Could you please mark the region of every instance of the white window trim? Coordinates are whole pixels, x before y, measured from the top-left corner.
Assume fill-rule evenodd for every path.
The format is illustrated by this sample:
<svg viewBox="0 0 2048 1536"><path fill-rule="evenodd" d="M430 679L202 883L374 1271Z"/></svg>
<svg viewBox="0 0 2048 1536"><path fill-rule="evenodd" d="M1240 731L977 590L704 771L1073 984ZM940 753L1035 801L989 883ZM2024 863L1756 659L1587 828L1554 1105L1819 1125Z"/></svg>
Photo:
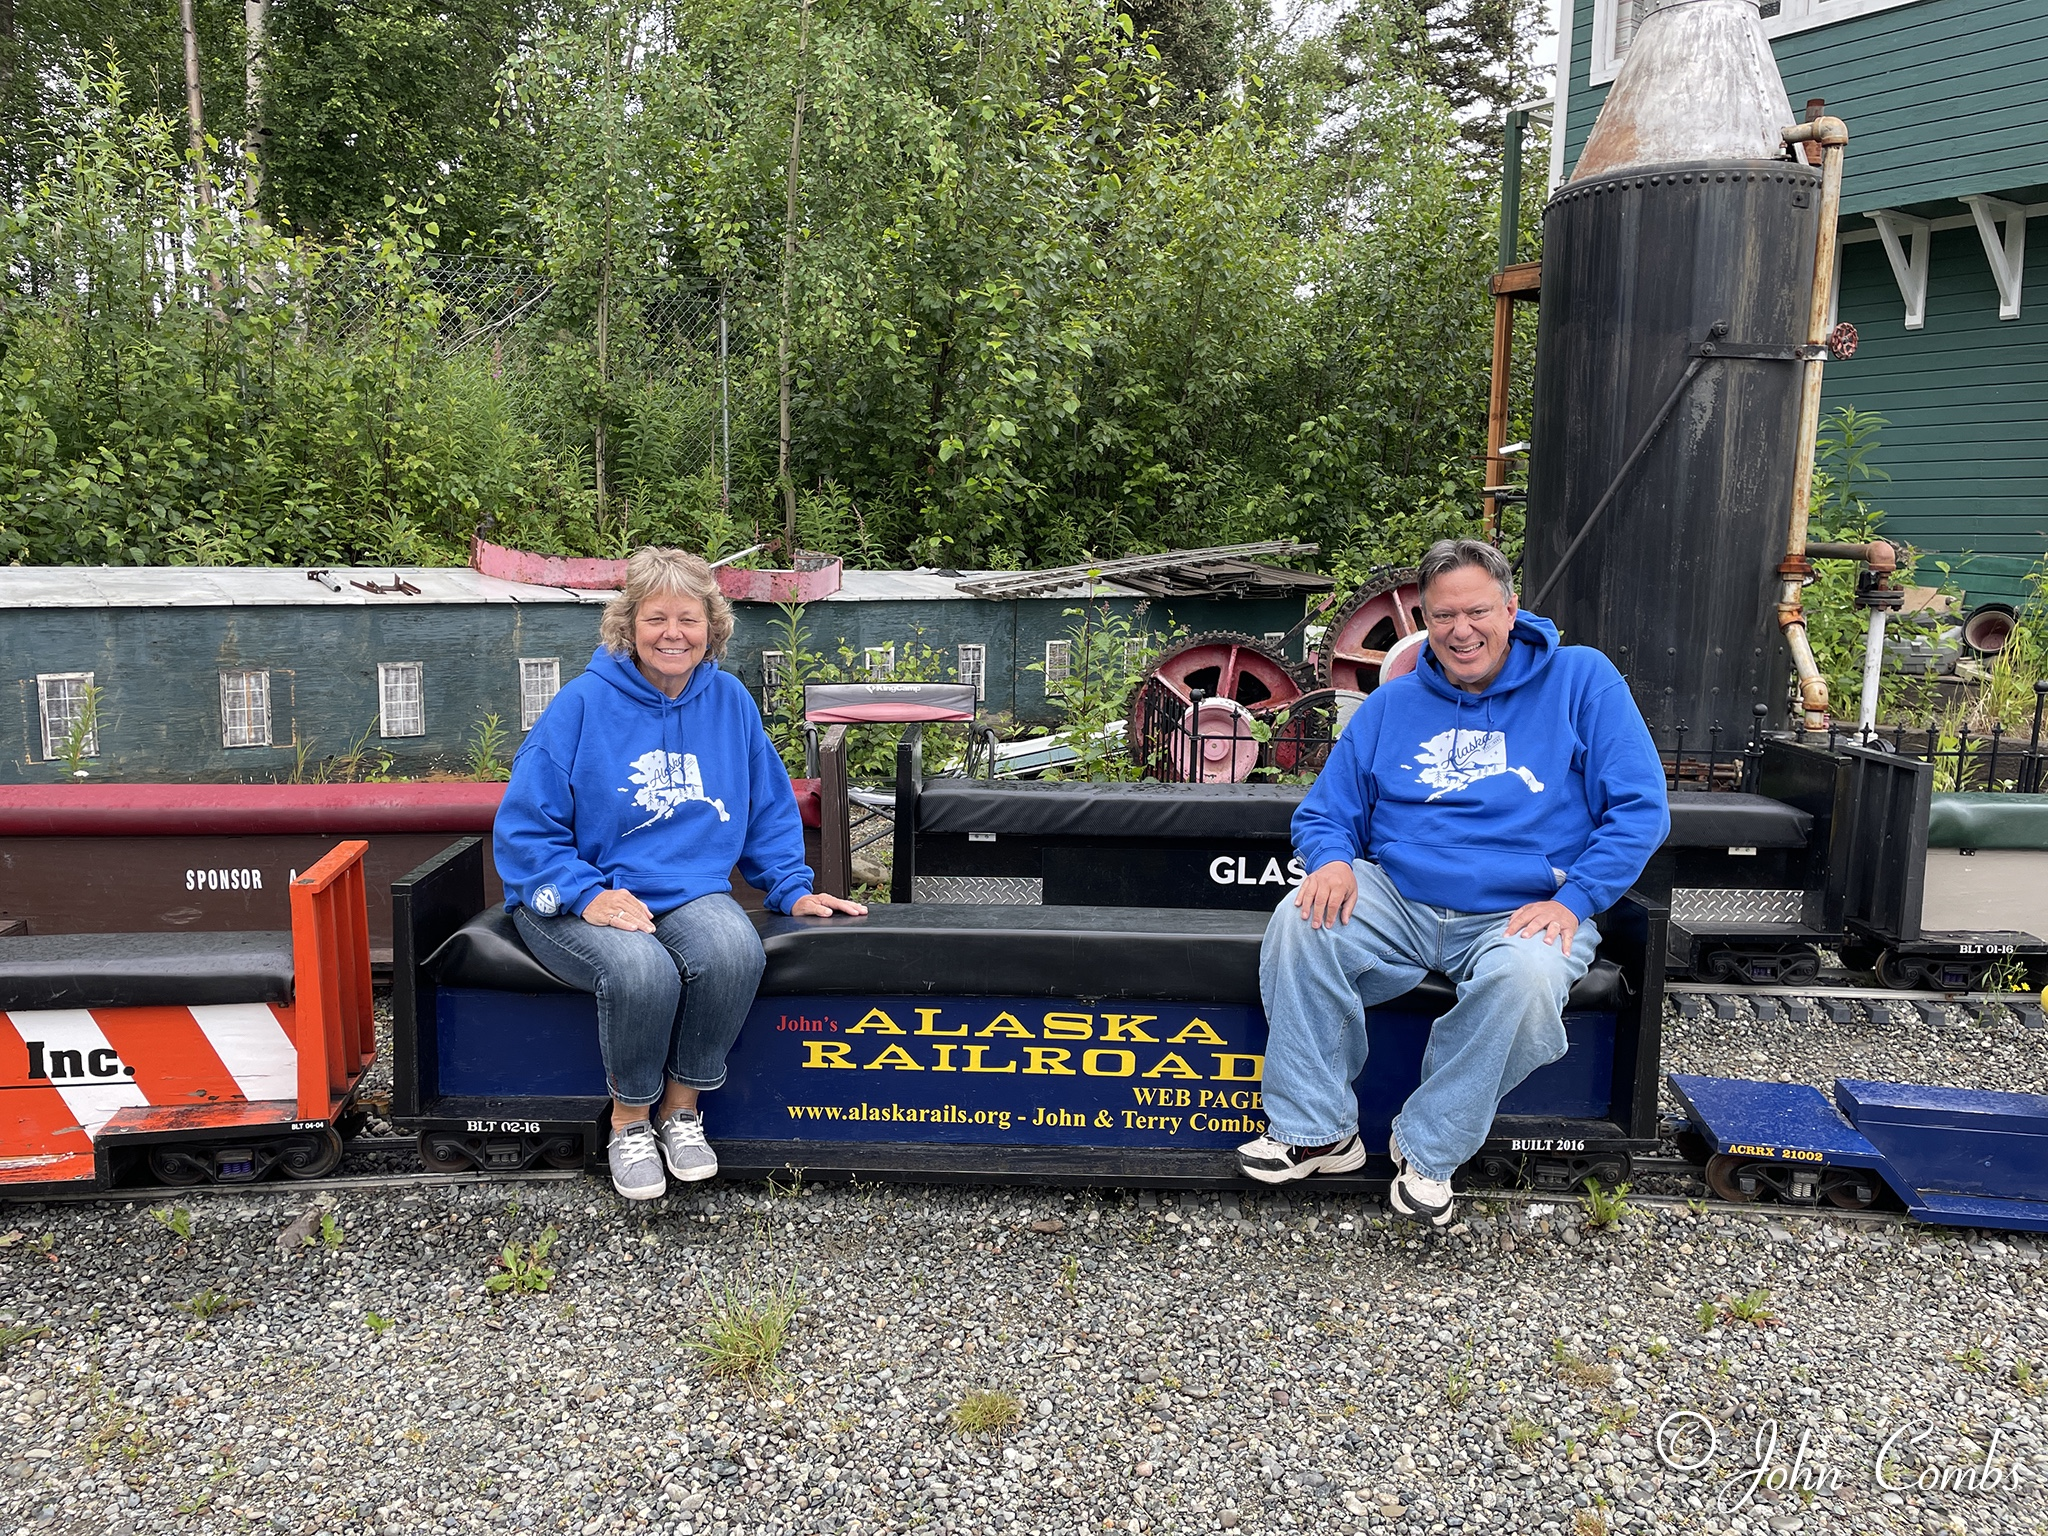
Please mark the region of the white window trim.
<svg viewBox="0 0 2048 1536"><path fill-rule="evenodd" d="M561 690L559 657L519 657L518 662L519 694L522 731L531 731L548 705ZM536 675L550 675L552 682L547 698L541 702L540 708L529 713L528 668L536 669Z"/></svg>
<svg viewBox="0 0 2048 1536"><path fill-rule="evenodd" d="M863 678L872 681L886 680L893 676L896 663L896 647L894 641L882 646L867 646L863 648L862 666ZM881 659L880 671L877 670L876 659L879 655Z"/></svg>
<svg viewBox="0 0 2048 1536"><path fill-rule="evenodd" d="M89 671L37 675L38 708L45 762L63 761L63 734L52 734L49 704L49 684L79 682L89 691L94 685L95 674ZM84 757L98 756L97 719L86 735Z"/></svg>
<svg viewBox="0 0 2048 1536"><path fill-rule="evenodd" d="M221 740L223 750L269 747L273 744L269 670L243 668L222 670L218 673L221 704ZM239 680L244 683L245 701L250 691L260 692L260 709L247 709L244 714L252 727L250 739L232 740L230 704L231 690ZM248 690L246 682L250 679L261 679L255 690Z"/></svg>
<svg viewBox="0 0 2048 1536"><path fill-rule="evenodd" d="M772 694L782 685L787 653L780 650L765 649L760 652L762 675L762 686L764 694Z"/></svg>
<svg viewBox="0 0 2048 1536"><path fill-rule="evenodd" d="M1065 685L1071 676L1072 642L1065 638L1045 641L1043 671L1045 692L1050 695Z"/></svg>
<svg viewBox="0 0 2048 1536"><path fill-rule="evenodd" d="M1806 32L1867 15L1917 3L1921 0L1781 0L1781 11L1776 15L1762 19L1765 35L1771 39ZM1618 74L1621 57L1614 54L1611 46L1617 13L1617 0L1595 0L1589 85L1609 84ZM1568 35L1572 28L1561 28Z"/></svg>
<svg viewBox="0 0 2048 1536"><path fill-rule="evenodd" d="M379 734L382 739L407 739L426 736L424 701L424 668L421 662L378 663L379 721ZM392 686L399 676L409 671L417 680L418 726L416 730L395 731L391 700Z"/></svg>
<svg viewBox="0 0 2048 1536"><path fill-rule="evenodd" d="M972 678L977 702L986 701L987 648L985 643L962 643L957 647L956 660L956 672L961 683L969 681L969 658L971 652L973 657Z"/></svg>

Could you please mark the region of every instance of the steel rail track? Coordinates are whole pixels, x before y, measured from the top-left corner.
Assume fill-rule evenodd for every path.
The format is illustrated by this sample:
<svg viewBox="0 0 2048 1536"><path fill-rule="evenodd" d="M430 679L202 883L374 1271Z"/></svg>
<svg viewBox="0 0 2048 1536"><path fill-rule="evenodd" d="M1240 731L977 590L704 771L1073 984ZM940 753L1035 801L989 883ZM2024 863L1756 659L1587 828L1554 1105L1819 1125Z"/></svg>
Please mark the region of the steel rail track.
<svg viewBox="0 0 2048 1536"><path fill-rule="evenodd" d="M2030 1003L2040 1006L2040 995L2029 991L1992 992L1974 991L1942 991L1851 986L1820 983L1794 984L1756 984L1670 980L1666 985L1667 995L1705 995L1819 997L1911 1003L1921 1001L1966 1005L2002 1004L2009 1007Z"/></svg>

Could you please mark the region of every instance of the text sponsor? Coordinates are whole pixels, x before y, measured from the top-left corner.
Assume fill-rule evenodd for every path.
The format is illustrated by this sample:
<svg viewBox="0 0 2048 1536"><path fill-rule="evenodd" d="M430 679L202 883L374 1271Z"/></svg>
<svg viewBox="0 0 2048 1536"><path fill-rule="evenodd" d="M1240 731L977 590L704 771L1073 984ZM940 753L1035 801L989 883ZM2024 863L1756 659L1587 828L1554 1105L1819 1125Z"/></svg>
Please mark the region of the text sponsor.
<svg viewBox="0 0 2048 1536"><path fill-rule="evenodd" d="M27 1058L26 1078L30 1081L110 1081L135 1076L135 1068L123 1065L116 1051L104 1047L87 1050L70 1048L49 1049L43 1040L24 1040Z"/></svg>
<svg viewBox="0 0 2048 1536"><path fill-rule="evenodd" d="M188 868L185 872L185 890L193 891L263 890L261 871L255 868Z"/></svg>
<svg viewBox="0 0 2048 1536"><path fill-rule="evenodd" d="M1028 1109L975 1108L954 1104L929 1106L861 1103L850 1105L787 1105L787 1114L792 1121L865 1124L984 1126L1000 1131L1038 1129L1158 1132L1175 1136L1182 1132L1257 1135L1266 1131L1266 1121L1255 1115L1222 1115L1206 1112L1172 1115L1141 1110L1106 1108L1084 1109L1039 1105Z"/></svg>

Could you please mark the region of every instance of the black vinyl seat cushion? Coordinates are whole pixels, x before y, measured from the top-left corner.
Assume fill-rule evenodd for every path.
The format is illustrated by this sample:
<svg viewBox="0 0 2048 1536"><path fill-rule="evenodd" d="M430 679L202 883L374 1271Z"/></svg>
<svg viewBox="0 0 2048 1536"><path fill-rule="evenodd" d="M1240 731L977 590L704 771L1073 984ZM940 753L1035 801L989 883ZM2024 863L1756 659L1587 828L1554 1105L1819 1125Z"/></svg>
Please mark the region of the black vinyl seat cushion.
<svg viewBox="0 0 2048 1536"><path fill-rule="evenodd" d="M0 940L0 1010L27 1010L291 1002L293 997L293 951L289 932L153 932L30 936Z"/></svg>
<svg viewBox="0 0 2048 1536"><path fill-rule="evenodd" d="M1094 838L1116 841L1138 839L1289 841L1291 819L1307 790L1295 785L1042 782L1015 782L934 778L921 787L917 810L917 831L930 835L993 834L997 836ZM1672 825L1665 847L1805 847L1812 825L1812 816L1778 800L1747 793L1673 791L1668 795Z"/></svg>
<svg viewBox="0 0 2048 1536"><path fill-rule="evenodd" d="M918 798L917 831L933 835L982 833L1002 836L1287 841L1292 817L1306 791L1301 785L1167 784L1149 780L1132 783L1018 782L936 778L925 782Z"/></svg>
<svg viewBox="0 0 2048 1536"><path fill-rule="evenodd" d="M767 913L753 914L768 960L759 995L931 995L1157 999L1253 1005L1259 1003L1258 960L1266 913L1221 910L921 904L874 906L866 918L797 918ZM556 978L528 953L507 911L495 906L471 919L430 956L425 968L439 986L541 993L579 992ZM1616 964L1600 959L1573 989L1567 1006L1574 1011L1616 1012L1630 989ZM1433 974L1403 1000L1402 1007L1436 1016L1456 1002L1449 979Z"/></svg>
<svg viewBox="0 0 2048 1536"><path fill-rule="evenodd" d="M1814 819L1810 814L1775 799L1748 793L1673 791L1668 796L1672 827L1663 846L1673 848L1805 848Z"/></svg>

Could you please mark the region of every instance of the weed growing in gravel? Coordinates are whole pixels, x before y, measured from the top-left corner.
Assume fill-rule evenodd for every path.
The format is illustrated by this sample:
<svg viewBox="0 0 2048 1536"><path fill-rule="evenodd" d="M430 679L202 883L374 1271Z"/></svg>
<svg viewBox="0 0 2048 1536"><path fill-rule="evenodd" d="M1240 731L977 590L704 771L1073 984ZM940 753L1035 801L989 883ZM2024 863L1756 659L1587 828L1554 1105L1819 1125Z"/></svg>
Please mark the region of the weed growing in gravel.
<svg viewBox="0 0 2048 1536"><path fill-rule="evenodd" d="M1023 1403L1016 1393L1006 1390L976 1390L969 1391L951 1413L952 1423L961 1433L995 1435L1013 1427L1023 1419Z"/></svg>
<svg viewBox="0 0 2048 1536"><path fill-rule="evenodd" d="M1610 1528L1608 1515L1603 1510L1596 1508L1581 1508L1574 1511L1573 1522L1573 1536L1608 1536Z"/></svg>
<svg viewBox="0 0 2048 1536"><path fill-rule="evenodd" d="M1074 1295L1078 1281L1079 1265L1077 1256L1068 1255L1062 1268L1060 1283L1062 1290L1070 1297Z"/></svg>
<svg viewBox="0 0 2048 1536"><path fill-rule="evenodd" d="M1474 1381L1469 1371L1462 1366L1454 1365L1449 1368L1445 1395L1448 1405L1454 1409L1463 1407L1471 1398L1475 1389Z"/></svg>
<svg viewBox="0 0 2048 1536"><path fill-rule="evenodd" d="M685 1347L696 1353L708 1374L761 1383L776 1374L780 1354L803 1300L793 1281L783 1280L764 1288L730 1285L709 1294L707 1311L695 1337L685 1340Z"/></svg>
<svg viewBox="0 0 2048 1536"><path fill-rule="evenodd" d="M186 1302L178 1303L179 1307L202 1323L210 1321L213 1317L248 1306L248 1301L232 1297L210 1285Z"/></svg>
<svg viewBox="0 0 2048 1536"><path fill-rule="evenodd" d="M1745 1322L1760 1327L1778 1326L1780 1320L1771 1307L1767 1288L1757 1287L1742 1296L1732 1298L1724 1297L1720 1299L1719 1311L1724 1320Z"/></svg>
<svg viewBox="0 0 2048 1536"><path fill-rule="evenodd" d="M1966 1372L1973 1374L1983 1373L1988 1367L1988 1354L1979 1346L1972 1344L1951 1354L1948 1358Z"/></svg>
<svg viewBox="0 0 2048 1536"><path fill-rule="evenodd" d="M13 1348L27 1341L47 1334L50 1330L45 1326L36 1326L0 1325L0 1358L4 1358Z"/></svg>
<svg viewBox="0 0 2048 1536"><path fill-rule="evenodd" d="M1525 1451L1543 1439L1545 1434L1542 1426L1532 1419L1513 1415L1508 1423L1507 1438L1517 1451Z"/></svg>
<svg viewBox="0 0 2048 1536"><path fill-rule="evenodd" d="M542 1293L548 1290L556 1272L546 1261L559 1236L557 1229L550 1224L523 1252L516 1240L505 1245L494 1263L499 1272L486 1278L485 1288L495 1294L516 1293Z"/></svg>
<svg viewBox="0 0 2048 1536"><path fill-rule="evenodd" d="M1575 1385L1590 1388L1605 1388L1613 1383L1613 1370L1609 1365L1588 1360L1569 1347L1561 1337L1553 1340L1552 1359L1562 1377Z"/></svg>
<svg viewBox="0 0 2048 1536"><path fill-rule="evenodd" d="M163 1228L177 1238L181 1244L189 1241L193 1228L193 1215L186 1207L150 1207L149 1214Z"/></svg>
<svg viewBox="0 0 2048 1536"><path fill-rule="evenodd" d="M2032 1362L2024 1357L2015 1358L2012 1370L2012 1380L2017 1389L2030 1396L2035 1394L2040 1388L2039 1376Z"/></svg>
<svg viewBox="0 0 2048 1536"><path fill-rule="evenodd" d="M319 1239L322 1246L330 1250L337 1249L344 1244L345 1239L342 1227L331 1212L323 1211L320 1216Z"/></svg>
<svg viewBox="0 0 2048 1536"><path fill-rule="evenodd" d="M1587 1213L1587 1226L1596 1229L1609 1229L1635 1214L1635 1209L1628 1204L1627 1196L1631 1187L1626 1181L1609 1190L1605 1189L1597 1179L1588 1179L1585 1188L1585 1202Z"/></svg>
<svg viewBox="0 0 2048 1536"><path fill-rule="evenodd" d="M375 1336L380 1338L395 1325L396 1319L373 1311L369 1311L365 1317L365 1323Z"/></svg>

